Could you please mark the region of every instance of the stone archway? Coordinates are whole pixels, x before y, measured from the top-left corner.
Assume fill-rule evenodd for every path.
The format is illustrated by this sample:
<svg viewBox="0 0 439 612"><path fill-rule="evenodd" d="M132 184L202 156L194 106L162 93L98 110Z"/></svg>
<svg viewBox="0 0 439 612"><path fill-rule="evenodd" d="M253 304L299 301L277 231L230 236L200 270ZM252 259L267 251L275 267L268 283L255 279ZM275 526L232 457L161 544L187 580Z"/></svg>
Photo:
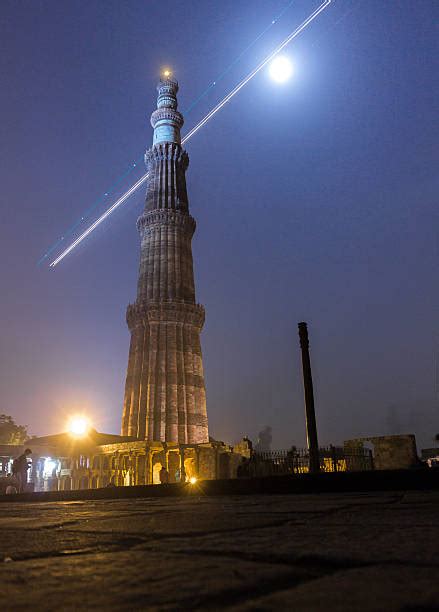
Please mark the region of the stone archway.
<svg viewBox="0 0 439 612"><path fill-rule="evenodd" d="M193 477L197 477L196 469L195 464L195 460L193 457L189 457L184 460L185 471L186 477L186 481Z"/></svg>
<svg viewBox="0 0 439 612"><path fill-rule="evenodd" d="M142 454L138 456L137 463L137 470L136 483L139 484L147 484L147 480L146 478L147 474L146 472L147 468L146 455Z"/></svg>
<svg viewBox="0 0 439 612"><path fill-rule="evenodd" d="M171 483L180 482L180 456L178 451L171 451L168 455L168 462L169 482Z"/></svg>
<svg viewBox="0 0 439 612"><path fill-rule="evenodd" d="M97 476L93 476L91 483L91 488L93 489L97 489L98 487L98 478Z"/></svg>
<svg viewBox="0 0 439 612"><path fill-rule="evenodd" d="M152 482L154 484L161 484L160 479L160 471L162 468L162 464L161 462L157 462L153 465Z"/></svg>

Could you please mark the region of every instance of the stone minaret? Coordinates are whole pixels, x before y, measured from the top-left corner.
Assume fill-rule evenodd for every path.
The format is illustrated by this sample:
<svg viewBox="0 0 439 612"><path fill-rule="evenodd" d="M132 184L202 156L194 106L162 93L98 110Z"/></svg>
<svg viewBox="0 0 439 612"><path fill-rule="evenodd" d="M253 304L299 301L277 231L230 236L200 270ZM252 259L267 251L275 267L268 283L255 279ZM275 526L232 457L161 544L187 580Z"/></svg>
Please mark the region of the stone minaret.
<svg viewBox="0 0 439 612"><path fill-rule="evenodd" d="M121 433L150 441L175 442L187 444L208 442L208 429L200 337L205 315L203 306L196 304L191 241L197 223L189 213L185 174L189 161L187 152L181 146L180 130L184 119L177 109L178 82L166 75L157 86L158 92L157 110L151 114L151 124L154 129L153 146L145 153L145 161L149 175L144 213L138 218L137 225L141 239L141 253L136 302L127 308L127 322L131 334Z"/></svg>

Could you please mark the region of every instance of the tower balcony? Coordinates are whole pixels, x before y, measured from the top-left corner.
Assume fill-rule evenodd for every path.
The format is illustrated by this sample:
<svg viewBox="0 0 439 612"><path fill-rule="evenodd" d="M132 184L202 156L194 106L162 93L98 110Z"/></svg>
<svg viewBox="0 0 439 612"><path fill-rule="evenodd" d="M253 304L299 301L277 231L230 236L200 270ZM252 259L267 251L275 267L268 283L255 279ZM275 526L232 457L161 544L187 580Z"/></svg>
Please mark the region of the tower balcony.
<svg viewBox="0 0 439 612"><path fill-rule="evenodd" d="M137 221L137 228L142 238L146 237L159 227L168 226L178 227L185 234L191 239L196 229L196 221L190 214L173 209L167 208L158 208L141 214Z"/></svg>
<svg viewBox="0 0 439 612"><path fill-rule="evenodd" d="M182 301L167 301L162 302L152 301L143 301L128 305L126 314L127 322L130 331L140 326L140 327L155 323L177 323L192 326L201 331L205 320L205 310L203 305L199 304L189 303Z"/></svg>

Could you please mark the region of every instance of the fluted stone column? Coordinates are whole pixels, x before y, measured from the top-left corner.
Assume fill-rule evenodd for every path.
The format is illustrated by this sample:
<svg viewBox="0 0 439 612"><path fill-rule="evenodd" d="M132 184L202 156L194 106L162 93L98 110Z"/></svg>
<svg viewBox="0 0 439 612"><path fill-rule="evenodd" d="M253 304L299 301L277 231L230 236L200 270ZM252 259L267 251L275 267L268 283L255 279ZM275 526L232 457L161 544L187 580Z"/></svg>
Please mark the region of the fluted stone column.
<svg viewBox="0 0 439 612"><path fill-rule="evenodd" d="M141 239L141 251L136 302L127 308L127 322L131 335L121 433L150 441L175 442L190 444L208 442L208 428L200 336L204 321L204 307L196 304L191 241L197 224L189 213L185 174L189 161L187 153L181 146L180 134L183 118L177 109L178 83L170 77L159 82L157 109L151 116L151 123L154 129L153 147L145 153L145 161L149 175L144 213L139 217L137 224Z"/></svg>

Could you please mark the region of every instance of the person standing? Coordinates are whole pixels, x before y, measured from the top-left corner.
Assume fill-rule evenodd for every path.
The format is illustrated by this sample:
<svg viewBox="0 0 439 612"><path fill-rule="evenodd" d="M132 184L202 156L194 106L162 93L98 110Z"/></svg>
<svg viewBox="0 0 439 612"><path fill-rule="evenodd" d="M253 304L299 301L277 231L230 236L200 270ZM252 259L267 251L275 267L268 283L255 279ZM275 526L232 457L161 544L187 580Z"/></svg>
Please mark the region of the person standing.
<svg viewBox="0 0 439 612"><path fill-rule="evenodd" d="M161 484L168 484L169 482L169 474L165 467L163 466L160 471L159 473L160 481Z"/></svg>
<svg viewBox="0 0 439 612"><path fill-rule="evenodd" d="M31 449L27 448L21 455L14 460L12 467L12 473L15 477L17 481L18 487L18 492L20 493L24 492L26 487L27 481L27 475L29 467L33 464L27 459L32 453Z"/></svg>

